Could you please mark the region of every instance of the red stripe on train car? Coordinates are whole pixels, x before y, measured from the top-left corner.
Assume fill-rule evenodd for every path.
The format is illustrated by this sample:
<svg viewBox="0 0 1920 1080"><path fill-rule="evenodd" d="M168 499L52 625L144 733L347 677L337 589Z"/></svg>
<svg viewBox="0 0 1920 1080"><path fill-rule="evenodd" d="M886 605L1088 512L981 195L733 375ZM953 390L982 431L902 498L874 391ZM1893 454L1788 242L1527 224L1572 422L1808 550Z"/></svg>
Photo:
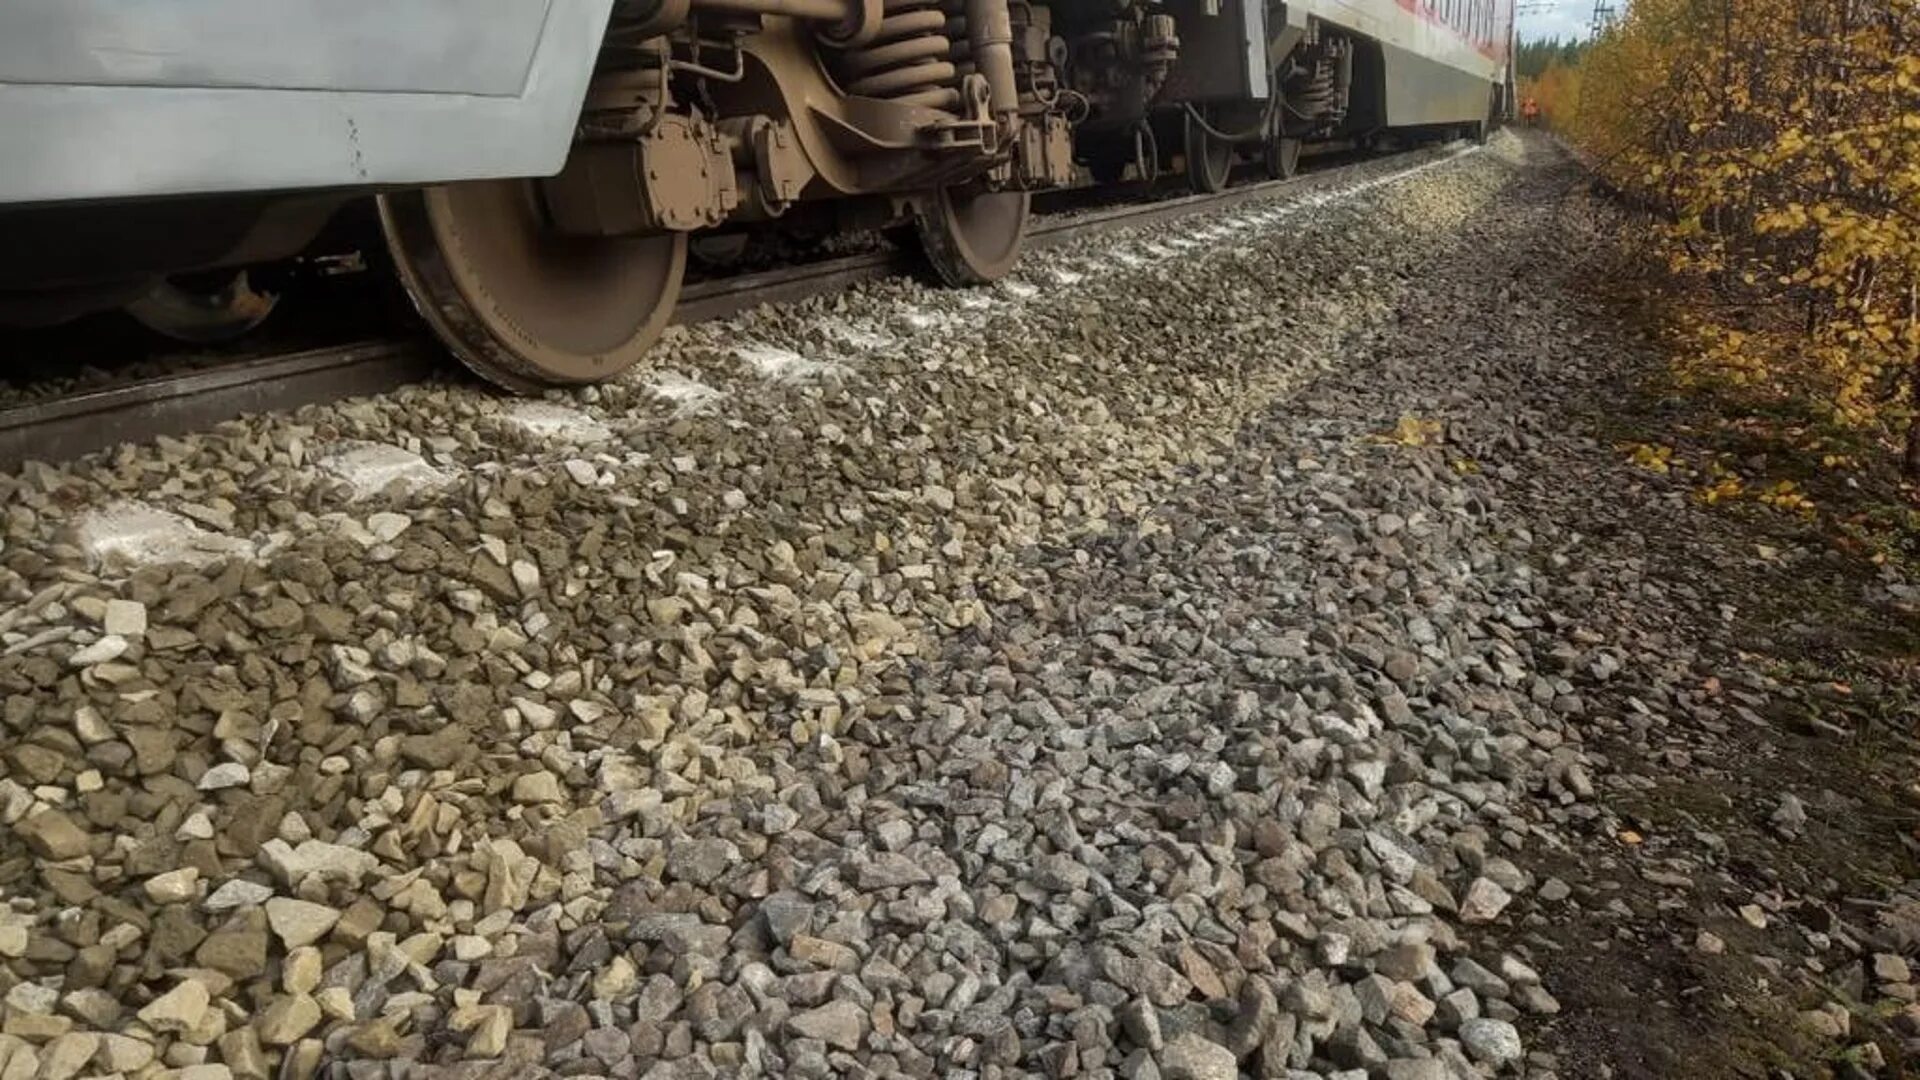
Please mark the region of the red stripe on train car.
<svg viewBox="0 0 1920 1080"><path fill-rule="evenodd" d="M1442 19L1429 0L1397 0L1398 6L1434 25L1446 30L1475 48L1481 54L1491 60L1499 61L1505 59L1506 45L1504 41L1489 42L1474 39Z"/></svg>

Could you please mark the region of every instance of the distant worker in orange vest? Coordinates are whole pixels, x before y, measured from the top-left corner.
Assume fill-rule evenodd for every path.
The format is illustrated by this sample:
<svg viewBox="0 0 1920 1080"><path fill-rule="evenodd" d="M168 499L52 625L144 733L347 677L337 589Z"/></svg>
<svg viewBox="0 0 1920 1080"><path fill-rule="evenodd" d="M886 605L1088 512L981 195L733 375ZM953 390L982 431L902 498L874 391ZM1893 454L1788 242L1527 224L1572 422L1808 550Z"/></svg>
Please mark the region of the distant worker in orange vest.
<svg viewBox="0 0 1920 1080"><path fill-rule="evenodd" d="M1522 114L1525 125L1531 127L1537 125L1540 111L1537 101L1532 97L1528 97L1523 101Z"/></svg>

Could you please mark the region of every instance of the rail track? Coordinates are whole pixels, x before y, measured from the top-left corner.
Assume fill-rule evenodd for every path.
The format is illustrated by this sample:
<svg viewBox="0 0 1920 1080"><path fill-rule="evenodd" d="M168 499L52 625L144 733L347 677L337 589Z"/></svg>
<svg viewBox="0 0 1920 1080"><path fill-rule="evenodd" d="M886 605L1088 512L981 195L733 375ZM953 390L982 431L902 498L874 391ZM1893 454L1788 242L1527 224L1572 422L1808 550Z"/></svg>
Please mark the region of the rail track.
<svg viewBox="0 0 1920 1080"><path fill-rule="evenodd" d="M30 460L63 462L122 443L188 432L251 413L283 410L397 389L449 370L443 349L423 334L369 339L251 358L26 401L0 410L0 467L13 467ZM1058 213L1037 219L1026 240L1030 249L1047 248L1117 228L1135 228L1269 198L1300 195L1339 184L1361 170L1396 164L1410 167L1444 154L1446 149L1430 147L1307 171L1293 178L1243 184L1215 194L1190 195ZM918 265L909 252L889 249L690 283L683 292L673 321L684 324L717 319L767 303L787 303L843 290L863 281L913 272Z"/></svg>

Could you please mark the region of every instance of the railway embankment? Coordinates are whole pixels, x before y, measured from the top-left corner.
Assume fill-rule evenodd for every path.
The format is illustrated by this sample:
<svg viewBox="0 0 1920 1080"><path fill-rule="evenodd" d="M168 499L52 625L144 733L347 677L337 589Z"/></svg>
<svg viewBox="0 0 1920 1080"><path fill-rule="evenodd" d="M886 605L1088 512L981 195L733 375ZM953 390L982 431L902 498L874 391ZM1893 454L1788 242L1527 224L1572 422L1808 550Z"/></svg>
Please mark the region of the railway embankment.
<svg viewBox="0 0 1920 1080"><path fill-rule="evenodd" d="M899 280L675 330L631 378L531 403L438 383L1 475L0 776L0 1076L1071 1076L1143 1078L1743 1075L1744 1068L1896 1068L1916 1024L1911 689L1892 664L1912 651L1910 587L1777 518L1729 513L1628 448L1684 436L1684 406L1649 394L1658 341L1599 281L1618 273L1609 211L1545 139L1511 135L1411 171L1048 248L995 288L950 293Z"/></svg>

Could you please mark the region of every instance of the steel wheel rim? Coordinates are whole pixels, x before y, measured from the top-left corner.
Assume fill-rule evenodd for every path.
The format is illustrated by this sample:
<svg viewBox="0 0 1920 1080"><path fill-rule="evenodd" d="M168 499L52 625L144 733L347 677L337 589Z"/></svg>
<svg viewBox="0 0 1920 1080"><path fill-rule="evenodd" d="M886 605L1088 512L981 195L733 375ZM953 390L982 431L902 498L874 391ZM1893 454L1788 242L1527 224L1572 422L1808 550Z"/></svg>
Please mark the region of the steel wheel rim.
<svg viewBox="0 0 1920 1080"><path fill-rule="evenodd" d="M1018 260L1030 214L1030 195L1023 191L991 191L976 187L960 191L950 187L941 189L933 195L931 212L920 216L919 229L926 252L940 275L952 285L986 284L1006 275Z"/></svg>
<svg viewBox="0 0 1920 1080"><path fill-rule="evenodd" d="M457 357L483 377L516 391L603 381L634 365L664 329L679 293L686 260L686 235L678 233L638 237L571 237L548 227L533 180L503 180L454 184L380 197L380 217L396 267L417 309Z"/></svg>
<svg viewBox="0 0 1920 1080"><path fill-rule="evenodd" d="M1267 164L1270 175L1277 179L1287 179L1296 175L1301 148L1300 140L1296 138L1277 137L1267 145Z"/></svg>
<svg viewBox="0 0 1920 1080"><path fill-rule="evenodd" d="M1233 144L1212 136L1193 115L1186 118L1185 144L1187 173L1192 187L1203 193L1214 193L1225 189L1230 178L1233 155Z"/></svg>

